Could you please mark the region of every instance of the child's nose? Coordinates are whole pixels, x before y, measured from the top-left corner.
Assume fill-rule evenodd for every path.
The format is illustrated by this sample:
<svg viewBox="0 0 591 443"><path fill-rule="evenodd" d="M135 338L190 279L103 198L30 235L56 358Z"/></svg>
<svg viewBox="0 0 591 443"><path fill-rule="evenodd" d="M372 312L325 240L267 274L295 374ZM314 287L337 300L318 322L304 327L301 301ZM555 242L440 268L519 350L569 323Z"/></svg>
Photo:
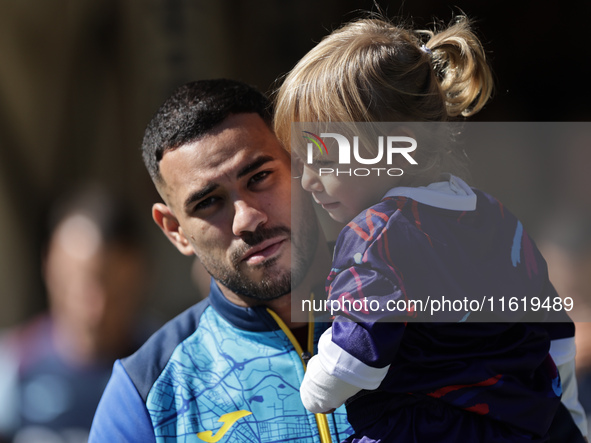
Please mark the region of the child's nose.
<svg viewBox="0 0 591 443"><path fill-rule="evenodd" d="M302 186L306 191L311 192L322 192L324 189L322 185L321 181L318 175L315 171L308 167L304 167L303 170L301 182Z"/></svg>

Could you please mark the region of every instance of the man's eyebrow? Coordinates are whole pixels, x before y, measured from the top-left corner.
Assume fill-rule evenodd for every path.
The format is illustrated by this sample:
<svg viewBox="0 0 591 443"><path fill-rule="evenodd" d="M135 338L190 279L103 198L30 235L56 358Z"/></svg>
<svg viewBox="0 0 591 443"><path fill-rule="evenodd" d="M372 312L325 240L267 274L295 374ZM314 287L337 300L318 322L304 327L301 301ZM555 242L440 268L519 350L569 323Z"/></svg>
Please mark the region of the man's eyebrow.
<svg viewBox="0 0 591 443"><path fill-rule="evenodd" d="M184 203L184 209L189 210L192 204L200 200L219 187L219 185L215 183L212 183L207 185L203 188L190 194L187 198ZM248 164L239 170L237 174L237 178L240 178L259 168L266 163L276 160L273 156L268 155L264 155L257 158L252 162Z"/></svg>
<svg viewBox="0 0 591 443"><path fill-rule="evenodd" d="M185 210L190 209L191 205L195 202L201 199L207 195L215 190L220 185L213 183L207 185L203 188L190 194L186 200L185 199L184 206Z"/></svg>
<svg viewBox="0 0 591 443"><path fill-rule="evenodd" d="M276 159L273 157L268 155L264 155L257 158L252 162L247 165L238 171L237 178L240 178L244 176L257 169L267 162L273 161Z"/></svg>

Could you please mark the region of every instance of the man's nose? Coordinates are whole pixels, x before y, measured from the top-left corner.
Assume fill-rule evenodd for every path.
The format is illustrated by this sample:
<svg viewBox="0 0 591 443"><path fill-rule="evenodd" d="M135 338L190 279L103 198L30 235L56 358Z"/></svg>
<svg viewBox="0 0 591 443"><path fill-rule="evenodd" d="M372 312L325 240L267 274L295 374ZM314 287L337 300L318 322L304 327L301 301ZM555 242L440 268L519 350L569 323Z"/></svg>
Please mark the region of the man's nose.
<svg viewBox="0 0 591 443"><path fill-rule="evenodd" d="M259 226L267 222L268 218L266 212L252 202L248 202L244 200L239 200L234 203L235 212L232 229L234 235L239 236L247 232L254 232L257 228Z"/></svg>
<svg viewBox="0 0 591 443"><path fill-rule="evenodd" d="M303 169L301 181L301 184L304 189L309 192L314 192L318 193L323 191L324 189L318 175L315 171L310 168L306 166Z"/></svg>

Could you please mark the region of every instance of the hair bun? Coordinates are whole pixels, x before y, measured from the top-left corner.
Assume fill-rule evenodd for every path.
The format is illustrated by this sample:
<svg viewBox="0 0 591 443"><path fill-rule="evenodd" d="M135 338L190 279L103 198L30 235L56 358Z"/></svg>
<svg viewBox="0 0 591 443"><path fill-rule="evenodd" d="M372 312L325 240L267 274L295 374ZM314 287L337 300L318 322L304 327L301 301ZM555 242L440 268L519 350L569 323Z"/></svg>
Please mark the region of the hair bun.
<svg viewBox="0 0 591 443"><path fill-rule="evenodd" d="M426 31L418 31L419 33L426 34L430 37L425 46L431 49L433 62L442 92L445 98L448 116L452 117L460 115L465 116L473 115L481 109L492 94L493 83L490 69L487 63L483 47L478 39L471 29L468 18L460 15L451 26L438 32Z"/></svg>

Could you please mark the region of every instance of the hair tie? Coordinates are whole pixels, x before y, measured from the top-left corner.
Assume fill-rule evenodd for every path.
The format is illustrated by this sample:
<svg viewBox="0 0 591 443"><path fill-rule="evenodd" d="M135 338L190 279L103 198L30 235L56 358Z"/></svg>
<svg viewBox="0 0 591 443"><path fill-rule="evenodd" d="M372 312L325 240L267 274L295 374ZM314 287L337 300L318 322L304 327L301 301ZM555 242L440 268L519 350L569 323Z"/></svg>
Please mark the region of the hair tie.
<svg viewBox="0 0 591 443"><path fill-rule="evenodd" d="M420 46L420 49L424 52L430 55L431 56L433 55L432 50L429 48L424 44Z"/></svg>

